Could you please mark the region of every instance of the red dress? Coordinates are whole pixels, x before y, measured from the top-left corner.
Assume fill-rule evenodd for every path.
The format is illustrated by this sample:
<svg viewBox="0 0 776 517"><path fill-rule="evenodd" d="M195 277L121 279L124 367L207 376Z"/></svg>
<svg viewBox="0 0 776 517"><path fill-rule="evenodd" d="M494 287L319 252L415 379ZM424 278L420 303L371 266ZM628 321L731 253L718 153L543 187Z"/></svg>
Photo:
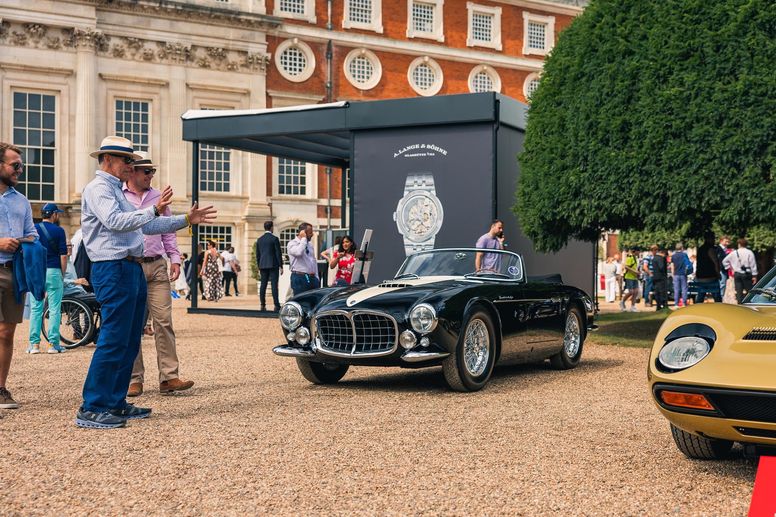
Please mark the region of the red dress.
<svg viewBox="0 0 776 517"><path fill-rule="evenodd" d="M351 283L355 261L355 256L351 253L343 253L335 252L334 256L337 260L337 269L335 277L335 283L341 280L349 285Z"/></svg>

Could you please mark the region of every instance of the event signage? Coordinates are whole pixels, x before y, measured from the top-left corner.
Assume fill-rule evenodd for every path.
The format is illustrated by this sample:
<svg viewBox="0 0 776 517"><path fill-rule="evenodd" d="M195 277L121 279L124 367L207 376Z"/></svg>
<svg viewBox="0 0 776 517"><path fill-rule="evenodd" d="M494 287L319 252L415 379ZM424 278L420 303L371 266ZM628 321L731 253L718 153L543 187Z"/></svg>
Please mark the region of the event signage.
<svg viewBox="0 0 776 517"><path fill-rule="evenodd" d="M493 124L469 124L469 125L390 129L355 133L353 171L354 235L361 235L367 227L373 229L374 235L370 247L377 257L371 267L370 282L374 283L393 276L408 254L434 248L459 247L473 247L479 236L487 231L494 214L493 164L494 160Z"/></svg>

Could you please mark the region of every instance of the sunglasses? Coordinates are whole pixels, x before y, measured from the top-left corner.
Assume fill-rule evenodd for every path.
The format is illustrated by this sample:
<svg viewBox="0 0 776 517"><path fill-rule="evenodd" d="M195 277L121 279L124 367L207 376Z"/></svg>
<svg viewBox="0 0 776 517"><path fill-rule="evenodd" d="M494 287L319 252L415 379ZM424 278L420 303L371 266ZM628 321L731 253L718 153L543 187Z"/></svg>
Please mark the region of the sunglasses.
<svg viewBox="0 0 776 517"><path fill-rule="evenodd" d="M21 162L16 162L10 163L3 161L1 162L5 163L11 166L14 171L17 172L21 171L24 167L24 164Z"/></svg>
<svg viewBox="0 0 776 517"><path fill-rule="evenodd" d="M154 168L146 168L142 170L146 176L151 175L152 175L156 173L156 169Z"/></svg>
<svg viewBox="0 0 776 517"><path fill-rule="evenodd" d="M136 161L131 157L122 155L110 154L109 153L110 156L119 158L123 159L124 163L128 165L133 163Z"/></svg>

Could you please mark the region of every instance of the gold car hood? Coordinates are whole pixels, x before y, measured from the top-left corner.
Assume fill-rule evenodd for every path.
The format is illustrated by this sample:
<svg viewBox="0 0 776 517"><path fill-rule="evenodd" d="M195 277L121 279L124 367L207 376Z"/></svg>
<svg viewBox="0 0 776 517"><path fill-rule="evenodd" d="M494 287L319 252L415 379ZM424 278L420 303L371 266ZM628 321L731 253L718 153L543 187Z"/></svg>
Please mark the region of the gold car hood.
<svg viewBox="0 0 776 517"><path fill-rule="evenodd" d="M754 329L772 329L776 334L776 306L765 306L735 305L715 303L697 305L676 311L667 318L657 334L650 358L649 372L654 381L683 384L693 384L729 388L776 391L776 340L761 340L743 339ZM676 328L689 323L705 324L713 329L717 338L709 355L697 364L680 372L668 373L659 371L655 365L656 358L665 341L665 337Z"/></svg>

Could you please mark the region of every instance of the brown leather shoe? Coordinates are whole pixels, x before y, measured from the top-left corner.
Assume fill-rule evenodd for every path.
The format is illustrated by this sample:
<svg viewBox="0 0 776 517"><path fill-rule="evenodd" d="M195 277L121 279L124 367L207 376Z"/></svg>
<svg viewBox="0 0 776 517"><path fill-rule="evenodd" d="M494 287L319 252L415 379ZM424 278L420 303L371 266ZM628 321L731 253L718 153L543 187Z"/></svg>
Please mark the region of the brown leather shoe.
<svg viewBox="0 0 776 517"><path fill-rule="evenodd" d="M160 392L164 394L165 393L171 393L177 391L181 391L189 389L194 385L194 382L189 380L183 380L179 378L175 378L170 380L161 382L160 385Z"/></svg>
<svg viewBox="0 0 776 517"><path fill-rule="evenodd" d="M142 394L143 392L143 384L141 383L136 382L130 384L127 394L127 397L136 397Z"/></svg>

